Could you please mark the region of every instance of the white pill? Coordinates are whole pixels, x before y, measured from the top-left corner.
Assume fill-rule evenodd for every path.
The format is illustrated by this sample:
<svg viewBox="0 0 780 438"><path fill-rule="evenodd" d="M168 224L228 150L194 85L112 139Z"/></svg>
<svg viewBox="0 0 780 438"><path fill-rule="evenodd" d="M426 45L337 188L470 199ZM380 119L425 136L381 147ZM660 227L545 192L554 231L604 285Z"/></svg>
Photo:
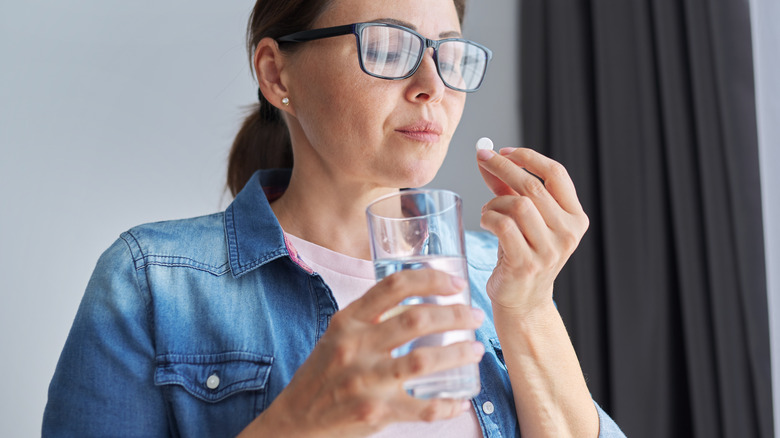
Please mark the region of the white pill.
<svg viewBox="0 0 780 438"><path fill-rule="evenodd" d="M482 137L477 141L476 146L477 150L485 149L486 150L493 150L494 145L491 139L486 137Z"/></svg>

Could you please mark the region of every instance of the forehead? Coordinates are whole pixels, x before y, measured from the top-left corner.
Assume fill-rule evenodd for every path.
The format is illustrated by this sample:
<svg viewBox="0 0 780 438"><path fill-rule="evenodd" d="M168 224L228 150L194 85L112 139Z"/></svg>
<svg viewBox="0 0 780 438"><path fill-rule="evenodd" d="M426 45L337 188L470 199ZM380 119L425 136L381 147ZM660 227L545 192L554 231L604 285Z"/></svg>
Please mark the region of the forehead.
<svg viewBox="0 0 780 438"><path fill-rule="evenodd" d="M435 38L441 33L460 32L460 26L453 0L332 0L330 6L315 23L315 27L326 27L385 19L408 23L420 33L430 38Z"/></svg>

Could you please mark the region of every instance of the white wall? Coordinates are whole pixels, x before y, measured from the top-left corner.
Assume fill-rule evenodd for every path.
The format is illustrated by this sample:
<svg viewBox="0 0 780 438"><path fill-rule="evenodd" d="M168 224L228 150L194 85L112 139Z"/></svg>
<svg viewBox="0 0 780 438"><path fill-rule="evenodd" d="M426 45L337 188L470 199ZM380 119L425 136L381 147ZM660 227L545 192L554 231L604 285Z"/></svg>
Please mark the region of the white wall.
<svg viewBox="0 0 780 438"><path fill-rule="evenodd" d="M2 393L0 400L0 436L17 437L40 435L40 425L48 384L86 283L100 253L125 229L141 222L198 215L215 211L220 206L226 152L239 119L239 105L250 102L254 92L244 55L242 35L250 4L243 2L172 1L168 2L125 2L90 0L70 2L29 0L0 3L0 187L3 213L0 217L0 294L0 326Z"/></svg>
<svg viewBox="0 0 780 438"><path fill-rule="evenodd" d="M467 5L467 12L463 31L466 36L489 47L494 53L485 82L478 92L469 94L460 126L454 137L442 170L428 187L446 188L461 194L464 200L464 221L468 229L479 229L480 208L493 197L482 180L476 165L475 144L480 137L490 137L494 142L496 150L506 146L520 147L521 128L520 124L519 71L519 0L493 0L486 2L479 0L471 0Z"/></svg>
<svg viewBox="0 0 780 438"><path fill-rule="evenodd" d="M751 0L751 8L758 118L759 143L766 259L771 349L775 428L775 436L780 437L780 173L777 168L780 163L780 81L780 31L777 25L780 21L780 4L775 0Z"/></svg>
<svg viewBox="0 0 780 438"><path fill-rule="evenodd" d="M243 34L253 2L189 0L151 2L25 0L0 2L0 197L2 209L0 216L0 336L2 395L0 399L0 436L38 436L47 387L88 278L100 253L124 230L139 223L205 214L223 208L228 200L223 191L227 151L242 117L241 106L254 102L255 90L244 52ZM494 0L488 9L472 0L465 29L466 35L491 47L496 54L484 89L470 97L460 130L453 141L445 169L431 186L450 188L464 194L467 207L476 212L488 198L473 161L475 139L489 135L501 146L519 144L515 29L516 0ZM477 213L466 218L471 229L477 227Z"/></svg>

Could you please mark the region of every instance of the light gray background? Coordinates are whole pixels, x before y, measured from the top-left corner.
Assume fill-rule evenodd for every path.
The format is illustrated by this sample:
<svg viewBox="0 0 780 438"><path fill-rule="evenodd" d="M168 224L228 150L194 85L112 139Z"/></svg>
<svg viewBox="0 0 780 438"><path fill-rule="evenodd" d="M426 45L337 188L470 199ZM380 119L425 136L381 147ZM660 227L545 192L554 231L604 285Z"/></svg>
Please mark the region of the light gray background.
<svg viewBox="0 0 780 438"><path fill-rule="evenodd" d="M224 208L230 200L223 190L227 152L243 116L242 106L252 103L257 89L249 72L243 42L244 30L253 2L188 0L126 2L99 0L60 2L48 0L1 1L0 5L0 210L0 350L4 359L0 360L0 436L18 437L39 435L47 387L85 287L99 255L127 228L144 222L202 215ZM498 146L519 146L517 78L516 0L471 1L464 33L494 49L495 55L484 89L469 97L463 120L441 174L431 186L453 189L465 197L468 227L477 228L479 208L489 197L474 164L474 144L480 136L491 136Z"/></svg>
<svg viewBox="0 0 780 438"><path fill-rule="evenodd" d="M780 79L780 27L780 3L776 0L751 0L754 58L758 115L758 122L764 225L770 329L775 428L775 436L780 438L780 173L777 168L780 163Z"/></svg>

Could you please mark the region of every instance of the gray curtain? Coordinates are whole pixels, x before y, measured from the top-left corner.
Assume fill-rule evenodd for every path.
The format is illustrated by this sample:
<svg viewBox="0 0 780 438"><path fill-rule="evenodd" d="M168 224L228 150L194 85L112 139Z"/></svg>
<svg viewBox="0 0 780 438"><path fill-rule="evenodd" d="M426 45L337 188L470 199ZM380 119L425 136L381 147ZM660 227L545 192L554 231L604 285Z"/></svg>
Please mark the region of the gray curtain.
<svg viewBox="0 0 780 438"><path fill-rule="evenodd" d="M771 437L773 430L768 326L749 9L748 0L523 0L521 10L521 59L524 143L562 162L569 169L591 222L590 230L556 284L555 296L578 352L594 398L610 412L630 437Z"/></svg>

